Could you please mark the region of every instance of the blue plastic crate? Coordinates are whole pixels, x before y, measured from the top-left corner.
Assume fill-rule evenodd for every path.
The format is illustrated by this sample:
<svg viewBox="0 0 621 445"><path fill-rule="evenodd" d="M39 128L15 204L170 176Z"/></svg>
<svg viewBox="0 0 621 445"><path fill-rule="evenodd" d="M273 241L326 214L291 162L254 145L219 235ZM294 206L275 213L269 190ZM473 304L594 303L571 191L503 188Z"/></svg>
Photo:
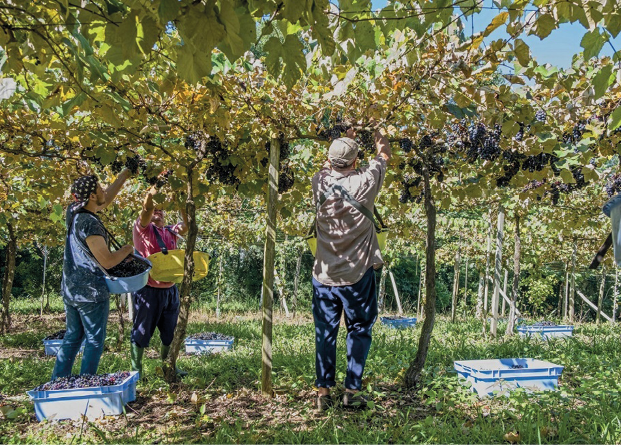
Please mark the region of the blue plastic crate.
<svg viewBox="0 0 621 445"><path fill-rule="evenodd" d="M385 317L381 317L381 322L386 325L393 328L402 328L415 327L418 318L410 317L411 318L405 317L401 318Z"/></svg>
<svg viewBox="0 0 621 445"><path fill-rule="evenodd" d="M63 339L56 339L52 340L43 340L44 347L45 351L45 355L53 356L57 355L58 352L63 342ZM83 353L85 345L85 340L84 340L78 352Z"/></svg>
<svg viewBox="0 0 621 445"><path fill-rule="evenodd" d="M540 337L545 340L552 338L567 337L572 337L573 335L574 326L569 325L547 326L521 325L517 327L518 334L523 337L527 336L530 337L534 336L536 337Z"/></svg>
<svg viewBox="0 0 621 445"><path fill-rule="evenodd" d="M234 337L229 340L205 340L186 338L185 341L185 349L186 353L191 354L216 353L225 351L232 350L234 342Z"/></svg>
<svg viewBox="0 0 621 445"><path fill-rule="evenodd" d="M40 421L44 419L53 420L78 419L83 415L90 419L111 415L122 415L125 404L136 400L136 384L138 380L138 372L132 370L129 376L121 383L117 385L72 389L58 390L28 391L27 394L34 403L36 418Z"/></svg>
<svg viewBox="0 0 621 445"><path fill-rule="evenodd" d="M530 391L552 390L556 388L564 367L545 361L527 358L509 358L507 359L495 359L455 361L454 366L463 384L472 383L471 390L481 396L485 396L497 394L505 394L517 388L523 388ZM513 369L512 366L524 366L520 369Z"/></svg>

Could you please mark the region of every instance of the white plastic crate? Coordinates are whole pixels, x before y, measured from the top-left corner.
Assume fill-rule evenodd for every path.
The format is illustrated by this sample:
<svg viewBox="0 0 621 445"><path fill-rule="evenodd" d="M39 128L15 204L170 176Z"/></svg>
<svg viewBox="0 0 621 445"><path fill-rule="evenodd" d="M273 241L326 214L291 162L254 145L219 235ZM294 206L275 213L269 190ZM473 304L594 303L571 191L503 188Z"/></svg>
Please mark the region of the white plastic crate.
<svg viewBox="0 0 621 445"><path fill-rule="evenodd" d="M418 318L410 317L395 318L391 317L381 317L381 322L386 325L393 328L402 328L415 327Z"/></svg>
<svg viewBox="0 0 621 445"><path fill-rule="evenodd" d="M545 361L528 358L509 358L507 359L495 359L455 361L454 366L463 384L472 383L471 390L481 396L493 395L497 393L506 393L518 388L523 388L530 391L552 390L556 388L564 367ZM522 366L522 369L513 369L512 366Z"/></svg>
<svg viewBox="0 0 621 445"><path fill-rule="evenodd" d="M232 350L234 342L234 337L229 340L205 340L186 338L185 341L185 350L187 354L192 354L215 353Z"/></svg>
<svg viewBox="0 0 621 445"><path fill-rule="evenodd" d="M36 418L40 421L44 419L53 420L78 419L83 415L90 419L111 415L122 415L125 404L136 399L136 384L138 380L138 372L132 370L129 376L121 383L117 385L92 387L75 389L31 391L26 392L34 403Z"/></svg>
<svg viewBox="0 0 621 445"><path fill-rule="evenodd" d="M44 347L45 351L45 355L56 356L63 342L63 339L56 339L52 340L43 340ZM85 341L84 340L78 352L79 353L83 353L85 345Z"/></svg>
<svg viewBox="0 0 621 445"><path fill-rule="evenodd" d="M567 337L572 337L573 335L574 326L570 325L546 326L525 325L521 325L517 327L518 334L523 337L531 337L533 336L538 337L538 336L545 340L552 338Z"/></svg>

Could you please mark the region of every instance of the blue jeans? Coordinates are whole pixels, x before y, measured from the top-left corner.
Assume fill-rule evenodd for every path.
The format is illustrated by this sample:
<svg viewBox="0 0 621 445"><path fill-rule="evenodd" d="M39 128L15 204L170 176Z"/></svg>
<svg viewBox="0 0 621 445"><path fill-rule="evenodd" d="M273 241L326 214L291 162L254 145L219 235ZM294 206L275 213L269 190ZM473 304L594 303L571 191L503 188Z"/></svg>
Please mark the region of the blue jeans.
<svg viewBox="0 0 621 445"><path fill-rule="evenodd" d="M157 326L160 333L160 337L163 345L168 346L172 343L180 309L180 303L178 287L174 285L169 288L157 288L146 286L133 294L134 312L133 328L131 334L131 342L142 348L148 347Z"/></svg>
<svg viewBox="0 0 621 445"><path fill-rule="evenodd" d="M372 329L378 314L375 277L374 270L370 268L358 283L347 286L327 286L320 283L313 278L313 294L312 309L315 323L316 339L316 386L329 388L335 385L336 353L336 344L342 311L344 312L347 330L346 344L347 348L347 369L345 383L346 389L360 390L362 386L362 376L372 340Z"/></svg>
<svg viewBox="0 0 621 445"><path fill-rule="evenodd" d="M52 377L54 379L71 375L73 364L85 336L86 342L80 370L80 374L97 374L98 365L103 351L109 312L109 299L103 302L91 303L65 303L66 319L66 333L58 352Z"/></svg>

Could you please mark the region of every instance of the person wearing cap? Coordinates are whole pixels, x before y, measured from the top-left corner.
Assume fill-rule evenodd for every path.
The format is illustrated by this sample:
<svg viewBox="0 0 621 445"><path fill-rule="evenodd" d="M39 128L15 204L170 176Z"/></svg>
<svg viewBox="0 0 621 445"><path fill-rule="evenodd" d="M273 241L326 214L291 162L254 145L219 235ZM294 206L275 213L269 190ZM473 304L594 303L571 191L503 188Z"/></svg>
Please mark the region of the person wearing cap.
<svg viewBox="0 0 621 445"><path fill-rule="evenodd" d="M64 252L63 271L61 288L66 314L66 333L56 358L52 379L71 375L75 358L84 339L85 346L79 374L96 374L103 350L109 311L109 293L103 273L95 261L105 269L110 269L123 261L133 250L133 245L126 245L117 251L111 252L108 246L108 235L103 223L96 214L110 205L131 174L129 170L124 169L112 184L104 190L95 175L83 176L76 180L71 187L71 192L75 202L69 206L66 213L67 235Z"/></svg>
<svg viewBox="0 0 621 445"><path fill-rule="evenodd" d="M179 290L175 283L157 281L149 276L147 285L132 295L134 310L133 328L131 334L131 362L132 370L140 373L143 378L143 355L157 327L159 331L162 344L160 351L161 360L165 361L168 357L178 319L180 307ZM186 211L180 210L181 222L171 226L165 224L165 212L155 207L152 197L157 193L157 189L154 185L149 190L143 202L143 208L133 227L133 241L138 252L145 257L162 251L161 242L167 250L177 249L177 235L185 235L188 230ZM176 369L178 376L186 376L186 372Z"/></svg>
<svg viewBox="0 0 621 445"><path fill-rule="evenodd" d="M335 385L336 361L336 343L341 316L344 311L347 330L347 366L343 406L349 408L362 408L366 406L366 400L359 392L362 386L362 377L371 342L372 329L378 313L374 270L382 266L383 262L373 221L342 197L346 193L372 214L375 200L383 183L391 153L390 145L383 131L376 130L374 136L378 155L366 166L356 169L359 147L353 138L355 134L349 129L346 137L335 139L329 148L328 159L324 166L312 179L313 200L317 210L316 220L317 246L312 278L313 290L312 308L316 335L316 386L319 392L316 405L317 411L322 411L333 405L329 389ZM340 186L342 191L335 191L334 185Z"/></svg>

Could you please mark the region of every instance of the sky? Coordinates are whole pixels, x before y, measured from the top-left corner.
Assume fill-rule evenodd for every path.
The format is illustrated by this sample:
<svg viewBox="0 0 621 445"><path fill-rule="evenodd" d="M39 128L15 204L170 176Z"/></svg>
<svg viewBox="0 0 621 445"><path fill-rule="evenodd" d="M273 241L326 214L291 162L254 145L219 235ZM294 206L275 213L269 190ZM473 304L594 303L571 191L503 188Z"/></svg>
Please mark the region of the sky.
<svg viewBox="0 0 621 445"><path fill-rule="evenodd" d="M539 64L544 64L548 63L561 68L566 68L570 67L573 55L582 51L580 44L581 39L587 30L578 23L571 24L566 23L561 25L558 29L553 30L549 36L542 41L536 36L527 36L522 39L529 45L532 54ZM496 11L488 9L481 13L469 18L468 27L470 28L472 22L470 20L474 19L474 32L480 32L485 28L496 14ZM386 6L388 0L372 0L373 9L380 9ZM609 44L605 44L599 56L612 56L613 50ZM507 34L499 29L493 33L488 39L492 40L505 37ZM613 46L619 51L621 51L621 34L615 39L611 40ZM484 0L484 6L493 6L491 0Z"/></svg>

